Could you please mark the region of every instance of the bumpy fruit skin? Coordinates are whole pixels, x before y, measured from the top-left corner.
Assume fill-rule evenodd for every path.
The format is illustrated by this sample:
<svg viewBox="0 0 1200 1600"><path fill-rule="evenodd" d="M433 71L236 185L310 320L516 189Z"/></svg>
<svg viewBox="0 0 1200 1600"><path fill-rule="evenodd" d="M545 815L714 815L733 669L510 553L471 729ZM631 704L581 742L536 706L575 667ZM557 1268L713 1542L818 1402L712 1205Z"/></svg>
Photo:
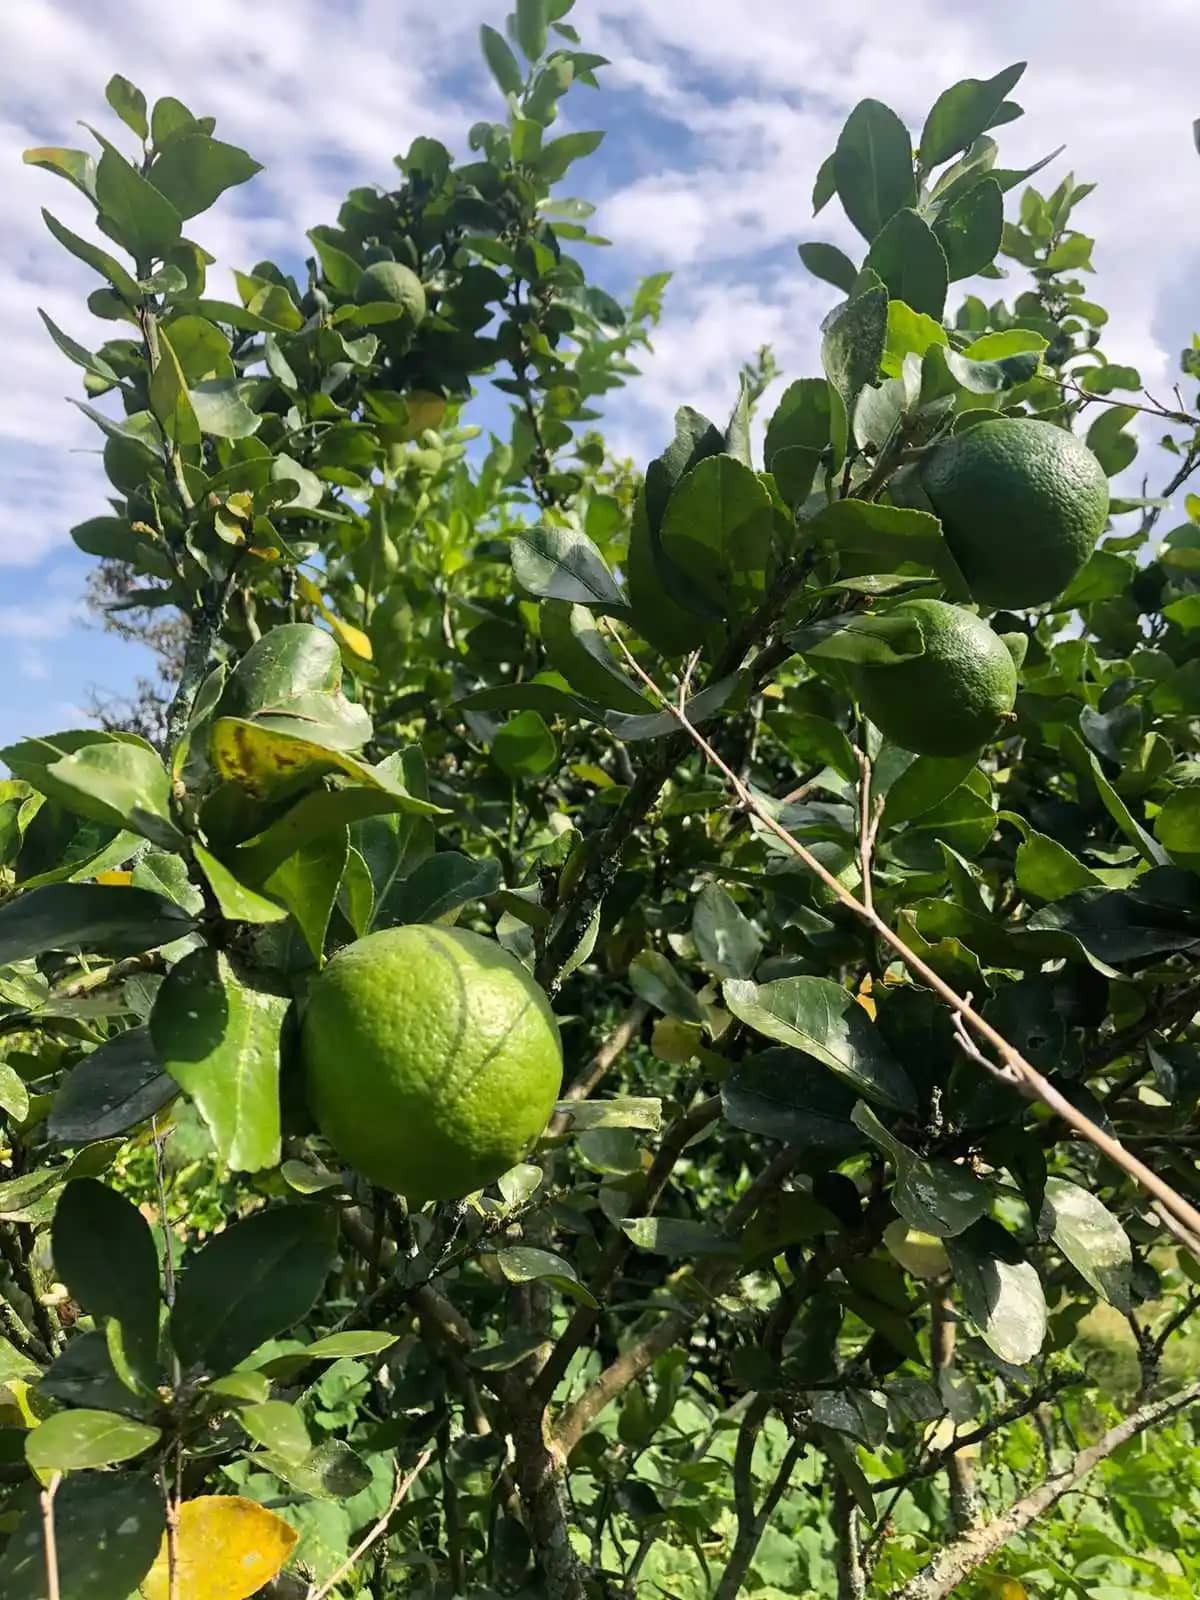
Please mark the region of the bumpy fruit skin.
<svg viewBox="0 0 1200 1600"><path fill-rule="evenodd" d="M403 305L408 312L407 323L415 327L423 321L426 310L426 300L424 288L420 280L412 270L401 263L389 260L376 262L367 267L360 278L355 291L356 302L360 305L385 302Z"/></svg>
<svg viewBox="0 0 1200 1600"><path fill-rule="evenodd" d="M492 940L451 927L410 925L373 933L340 951L314 983L303 1025L302 1046L310 1105L319 1127L344 1160L376 1185L418 1202L463 1197L492 1181L523 1158L548 1121L561 1086L562 1056L557 1024L545 996L523 966Z"/></svg>
<svg viewBox="0 0 1200 1600"><path fill-rule="evenodd" d="M1012 657L1002 640L975 614L941 601L917 599L897 605L888 615L912 617L921 625L925 654L888 666L860 666L853 670L853 681L861 708L892 743L917 754L952 757L980 748L998 732L1013 709L1018 680Z"/></svg>
<svg viewBox="0 0 1200 1600"><path fill-rule="evenodd" d="M1029 418L1000 418L973 426L934 448L920 465L920 484L942 522L945 538L975 600L991 607L1021 608L1043 604L1059 596L1088 559L1107 518L1109 499L1108 481L1096 457L1072 434L1054 425Z"/></svg>

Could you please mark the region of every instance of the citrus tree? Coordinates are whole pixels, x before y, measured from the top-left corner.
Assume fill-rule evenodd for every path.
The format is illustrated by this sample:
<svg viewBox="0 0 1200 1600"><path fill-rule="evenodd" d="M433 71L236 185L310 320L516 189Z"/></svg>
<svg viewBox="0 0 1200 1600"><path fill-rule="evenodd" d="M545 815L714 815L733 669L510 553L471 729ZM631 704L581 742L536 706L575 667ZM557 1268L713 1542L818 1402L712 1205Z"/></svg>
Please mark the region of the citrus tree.
<svg viewBox="0 0 1200 1600"><path fill-rule="evenodd" d="M115 327L94 349L46 321L82 379L113 493L108 511L72 531L123 616L177 621L183 657L159 736L81 728L11 745L0 795L0 1226L2 1593L17 1600L370 1596L883 1595L1086 1593L1086 1581L1190 1595L1199 1566L1188 1410L1200 1395L1171 1354L1200 1298L1194 1175L1200 808L1196 756L1199 516L1157 539L1166 499L1109 492L1137 455L1136 414L1157 417L1183 489L1200 461L1197 418L1145 395L1137 371L1106 360L1072 176L1045 197L997 159L1021 67L948 88L914 137L880 101L856 106L816 181L817 212L836 197L863 240L861 263L826 242L800 245L801 261L842 295L820 330L821 373L791 381L767 416L768 353L746 366L727 426L681 409L674 438L642 474L611 458L594 427L655 322L664 277L618 303L575 260L591 208L557 189L601 134L554 131L559 102L603 67L566 20L570 0L521 0L506 30L481 33L504 119L470 129L466 159L425 138L398 157L399 188L357 188L311 242L304 275L260 261L220 300L185 225L258 168L179 102L109 83L122 141L26 154L93 201L101 243L45 216L57 241L100 276L88 308ZM1086 1361L1097 1314L1128 1324L1137 1355L1133 1385L1112 1385ZM481 384L510 398L512 432L485 442L466 419ZM1030 275L1012 300L947 302L952 284L1001 278L1004 259ZM1103 1517L1074 1493L1095 1471L1114 1497Z"/></svg>

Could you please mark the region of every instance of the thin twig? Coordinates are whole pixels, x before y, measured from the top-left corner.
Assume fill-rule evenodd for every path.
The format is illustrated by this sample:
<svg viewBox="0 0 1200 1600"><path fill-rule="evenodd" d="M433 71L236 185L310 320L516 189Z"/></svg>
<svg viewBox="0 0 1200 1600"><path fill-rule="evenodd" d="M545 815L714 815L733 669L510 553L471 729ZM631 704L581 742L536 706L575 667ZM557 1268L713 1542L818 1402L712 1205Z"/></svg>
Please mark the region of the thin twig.
<svg viewBox="0 0 1200 1600"><path fill-rule="evenodd" d="M411 1470L402 1478L397 1468L395 1489L388 1505L380 1517L346 1559L323 1585L306 1596L306 1600L324 1600L363 1557L368 1550L385 1534L391 1519L405 1498L416 1479L433 1454L434 1447L431 1443L422 1453Z"/></svg>
<svg viewBox="0 0 1200 1600"><path fill-rule="evenodd" d="M62 1471L55 1471L41 1492L40 1497L46 1574L47 1600L60 1600L60 1584L54 1512L54 1501L63 1477Z"/></svg>
<svg viewBox="0 0 1200 1600"><path fill-rule="evenodd" d="M605 619L612 636L632 669L709 760L726 777L738 799L849 909L865 921L917 977L946 1002L978 1039L990 1046L999 1057L999 1070L1010 1075L1027 1092L1041 1099L1070 1127L1126 1173L1172 1214L1188 1231L1200 1237L1200 1211L1126 1149L1120 1141L1095 1124L1045 1078L1009 1042L898 935L876 912L866 906L768 811L691 722L682 706L672 702L639 664L615 627Z"/></svg>

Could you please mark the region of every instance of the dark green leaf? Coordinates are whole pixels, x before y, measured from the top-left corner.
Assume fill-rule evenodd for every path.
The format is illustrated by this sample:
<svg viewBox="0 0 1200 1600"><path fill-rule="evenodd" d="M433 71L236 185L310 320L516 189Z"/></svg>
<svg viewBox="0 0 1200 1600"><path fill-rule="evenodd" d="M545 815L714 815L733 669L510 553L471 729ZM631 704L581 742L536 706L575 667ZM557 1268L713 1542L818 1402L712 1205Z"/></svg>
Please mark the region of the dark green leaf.
<svg viewBox="0 0 1200 1600"><path fill-rule="evenodd" d="M161 193L104 138L96 135L103 150L97 167L96 198L104 230L130 253L143 267L162 255L180 239L182 218L175 206Z"/></svg>
<svg viewBox="0 0 1200 1600"><path fill-rule="evenodd" d="M639 1249L673 1258L737 1254L740 1247L738 1241L723 1234L713 1225L681 1218L650 1216L622 1222L622 1230Z"/></svg>
<svg viewBox="0 0 1200 1600"><path fill-rule="evenodd" d="M386 920L376 917L374 926L389 926L400 923L430 923L449 917L465 905L483 899L496 892L500 885L500 867L497 861L489 859L476 860L454 851L445 851L429 857L401 882L397 883L388 903Z"/></svg>
<svg viewBox="0 0 1200 1600"><path fill-rule="evenodd" d="M564 600L617 612L626 610L625 598L599 552L585 535L575 530L543 525L515 535L511 544L511 557L514 574L521 586L531 594L546 599Z"/></svg>
<svg viewBox="0 0 1200 1600"><path fill-rule="evenodd" d="M851 223L870 242L898 210L915 205L916 193L911 142L904 124L889 107L873 99L864 99L852 111L840 134L834 156L834 172L837 192Z"/></svg>
<svg viewBox="0 0 1200 1600"><path fill-rule="evenodd" d="M70 1477L61 1486L55 1500L56 1544L61 1587L60 1600L125 1600L136 1591L157 1556L165 1529L161 1489L152 1475L125 1473ZM0 1559L0 1590L7 1600L46 1600L46 1570L41 1510L32 1493Z"/></svg>
<svg viewBox="0 0 1200 1600"><path fill-rule="evenodd" d="M833 659L856 664L885 665L915 658L924 653L924 639L920 627L913 619L886 614L843 613L795 630L786 636L786 643L796 653L812 659Z"/></svg>
<svg viewBox="0 0 1200 1600"><path fill-rule="evenodd" d="M911 1082L864 1011L846 989L828 979L813 977L790 977L759 985L743 980L727 980L722 989L727 1008L751 1029L818 1060L866 1098L898 1110L916 1110L916 1098Z"/></svg>
<svg viewBox="0 0 1200 1600"><path fill-rule="evenodd" d="M902 301L919 313L940 320L944 308L948 282L947 256L930 227L916 211L907 207L894 213L875 237L864 265L876 273L885 285L890 298Z"/></svg>
<svg viewBox="0 0 1200 1600"><path fill-rule="evenodd" d="M55 950L95 950L116 956L137 954L177 940L192 931L196 925L179 906L157 894L136 888L66 882L38 888L19 894L0 907L0 966Z"/></svg>
<svg viewBox="0 0 1200 1600"><path fill-rule="evenodd" d="M196 132L175 137L158 156L150 169L149 180L156 190L167 199L182 218L190 218L208 209L227 188L246 182L263 168L241 149Z"/></svg>
<svg viewBox="0 0 1200 1600"><path fill-rule="evenodd" d="M831 388L841 402L842 416L831 421L831 435L835 443L835 454L839 462L845 454L846 429L863 386L877 382L887 336L887 291L880 287L855 296L834 310L822 325L822 364Z"/></svg>
<svg viewBox="0 0 1200 1600"><path fill-rule="evenodd" d="M348 830L345 824L313 839L282 861L263 882L266 892L283 902L295 920L314 959L321 961L326 934L348 857Z"/></svg>
<svg viewBox="0 0 1200 1600"><path fill-rule="evenodd" d="M708 883L696 900L692 920L692 935L703 963L718 978L750 978L762 949L762 941L757 931L729 894L715 883Z"/></svg>
<svg viewBox="0 0 1200 1600"><path fill-rule="evenodd" d="M118 1373L148 1391L158 1385L159 1275L157 1251L149 1226L132 1202L93 1178L80 1178L69 1183L56 1209L51 1237L55 1269L77 1303L106 1326L110 1354Z"/></svg>
<svg viewBox="0 0 1200 1600"><path fill-rule="evenodd" d="M704 458L679 480L667 505L660 527L661 547L670 563L688 576L714 614L730 616L757 603L765 592L773 523L769 495L757 474L732 456L724 453Z"/></svg>
<svg viewBox="0 0 1200 1600"><path fill-rule="evenodd" d="M325 1440L302 1459L290 1458L274 1452L256 1456L254 1460L282 1479L301 1494L323 1500L347 1500L359 1495L373 1483L371 1470L361 1456L342 1440L331 1438Z"/></svg>
<svg viewBox="0 0 1200 1600"><path fill-rule="evenodd" d="M315 1205L293 1204L256 1214L229 1227L206 1244L183 1271L171 1323L172 1340L184 1365L222 1374L234 1367L265 1341L300 1321L312 1307L336 1254L336 1214Z"/></svg>
<svg viewBox="0 0 1200 1600"><path fill-rule="evenodd" d="M242 981L227 954L206 947L194 952L172 969L158 992L150 1022L151 1036L163 1066L200 1110L213 1136L221 1160L237 1171L256 1171L277 1165L280 1157L279 1040L288 998Z"/></svg>
<svg viewBox="0 0 1200 1600"><path fill-rule="evenodd" d="M163 1109L175 1096L179 1087L163 1069L152 1045L147 1026L129 1029L83 1058L63 1079L55 1096L48 1123L49 1135L60 1144L81 1145L127 1133Z"/></svg>
<svg viewBox="0 0 1200 1600"><path fill-rule="evenodd" d="M549 14L548 0L516 0L515 19L516 38L524 54L530 62L535 62L546 49Z"/></svg>
<svg viewBox="0 0 1200 1600"><path fill-rule="evenodd" d="M987 1212L991 1199L989 1189L967 1168L942 1160L927 1160L909 1149L886 1130L872 1110L860 1102L851 1114L853 1122L869 1139L892 1158L896 1171L892 1199L898 1213L912 1228L939 1238L953 1237L964 1232Z"/></svg>
<svg viewBox="0 0 1200 1600"><path fill-rule="evenodd" d="M999 249L1003 228L1003 197L998 183L991 177L971 187L938 215L933 231L945 254L950 280L954 281L974 275L992 263Z"/></svg>
<svg viewBox="0 0 1200 1600"><path fill-rule="evenodd" d="M486 61L501 91L506 95L520 94L525 84L521 68L503 36L493 28L485 24L480 29L481 46Z"/></svg>
<svg viewBox="0 0 1200 1600"><path fill-rule="evenodd" d="M179 848L184 841L171 816L170 780L161 759L151 750L135 744L120 742L92 742L48 765L46 771L55 783L57 800L78 815L138 833L167 851Z"/></svg>
<svg viewBox="0 0 1200 1600"><path fill-rule="evenodd" d="M977 136L996 123L997 115L1007 95L1024 73L1026 63L1019 62L986 80L964 79L939 96L927 118L922 133L919 153L922 167L928 171L970 146Z"/></svg>
<svg viewBox="0 0 1200 1600"><path fill-rule="evenodd" d="M704 1022L704 1013L693 991L667 958L658 951L646 950L636 956L629 966L630 983L639 997L666 1015L696 1023Z"/></svg>
<svg viewBox="0 0 1200 1600"><path fill-rule="evenodd" d="M130 306L136 305L141 297L136 280L128 270L103 250L71 232L47 211L43 208L42 215L47 227L57 241L72 254L106 278L118 295Z"/></svg>
<svg viewBox="0 0 1200 1600"><path fill-rule="evenodd" d="M145 94L121 74L114 74L107 84L105 93L108 103L126 125L142 140L147 140L150 132Z"/></svg>
<svg viewBox="0 0 1200 1600"><path fill-rule="evenodd" d="M522 1284L535 1281L544 1281L581 1303L593 1307L597 1306L596 1300L580 1281L573 1265L564 1258L545 1250L528 1246L512 1246L496 1251L496 1260L505 1278L512 1283Z"/></svg>
<svg viewBox="0 0 1200 1600"><path fill-rule="evenodd" d="M863 1144L861 1134L849 1119L856 1100L856 1092L831 1074L815 1069L811 1057L781 1046L752 1055L737 1063L720 1086L724 1116L735 1127L810 1151L847 1151Z"/></svg>
<svg viewBox="0 0 1200 1600"><path fill-rule="evenodd" d="M858 276L858 270L846 254L834 245L818 241L799 244L798 252L805 267L815 276L848 294L852 293Z"/></svg>
<svg viewBox="0 0 1200 1600"><path fill-rule="evenodd" d="M594 152L603 140L605 134L601 131L583 131L563 135L545 145L536 165L539 176L549 185L561 180L573 162Z"/></svg>

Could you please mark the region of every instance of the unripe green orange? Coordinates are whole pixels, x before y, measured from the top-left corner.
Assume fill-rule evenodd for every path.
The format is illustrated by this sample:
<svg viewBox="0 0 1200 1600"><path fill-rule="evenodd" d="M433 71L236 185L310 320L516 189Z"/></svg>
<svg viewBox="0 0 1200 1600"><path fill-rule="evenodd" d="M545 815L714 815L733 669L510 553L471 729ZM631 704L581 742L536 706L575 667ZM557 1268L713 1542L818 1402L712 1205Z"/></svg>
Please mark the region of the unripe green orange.
<svg viewBox="0 0 1200 1600"><path fill-rule="evenodd" d="M525 1157L550 1117L561 1085L562 1057L557 1024L544 994L524 967L494 941L468 931L437 925L408 925L368 935L337 954L314 982L303 1024L302 1045L310 1106L320 1129L344 1161L376 1185L419 1202L465 1196L486 1185Z"/></svg>

